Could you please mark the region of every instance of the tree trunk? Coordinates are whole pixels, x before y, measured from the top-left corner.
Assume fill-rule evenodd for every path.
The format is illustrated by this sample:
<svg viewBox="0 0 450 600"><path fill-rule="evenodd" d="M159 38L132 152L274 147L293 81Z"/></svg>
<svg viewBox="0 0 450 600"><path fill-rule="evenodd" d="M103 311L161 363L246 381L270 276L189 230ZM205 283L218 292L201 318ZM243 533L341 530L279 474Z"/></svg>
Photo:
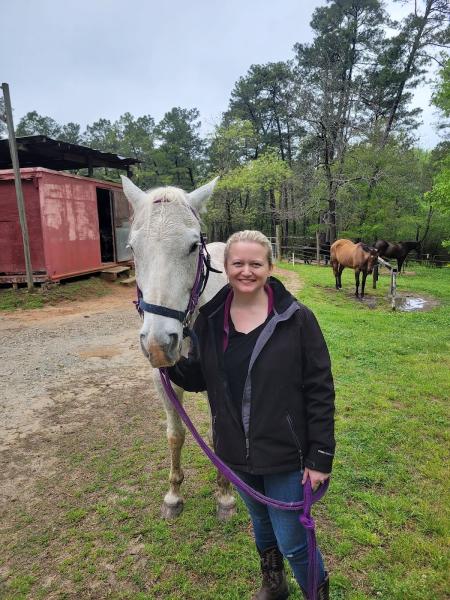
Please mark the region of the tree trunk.
<svg viewBox="0 0 450 600"><path fill-rule="evenodd" d="M275 237L275 231L277 222L276 213L275 194L273 189L269 189L269 204L271 221L270 234L272 238Z"/></svg>
<svg viewBox="0 0 450 600"><path fill-rule="evenodd" d="M232 223L231 204L230 194L227 190L225 199L226 201L226 238L227 238L231 235L233 227Z"/></svg>

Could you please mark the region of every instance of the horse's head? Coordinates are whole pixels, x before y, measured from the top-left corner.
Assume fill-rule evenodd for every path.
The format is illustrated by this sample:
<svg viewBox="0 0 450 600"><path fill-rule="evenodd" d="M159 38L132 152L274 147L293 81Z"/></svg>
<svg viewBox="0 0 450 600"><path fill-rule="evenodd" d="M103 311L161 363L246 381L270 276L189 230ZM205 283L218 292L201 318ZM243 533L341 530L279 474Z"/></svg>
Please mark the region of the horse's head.
<svg viewBox="0 0 450 600"><path fill-rule="evenodd" d="M124 192L133 209L133 217L129 240L129 244L133 252L136 272L136 281L145 302L182 312L186 310L196 273L199 252L200 226L198 215L212 193L218 178L188 194L181 189L173 187L157 188L148 192L142 191L126 177L122 177ZM183 334L181 322L175 318L145 312L142 327L140 331L140 341L143 352L149 359L153 367L164 367L174 365L180 357Z"/></svg>
<svg viewBox="0 0 450 600"><path fill-rule="evenodd" d="M379 253L377 249L369 246L367 249L369 255L367 261L367 274L371 274L374 268L378 261Z"/></svg>

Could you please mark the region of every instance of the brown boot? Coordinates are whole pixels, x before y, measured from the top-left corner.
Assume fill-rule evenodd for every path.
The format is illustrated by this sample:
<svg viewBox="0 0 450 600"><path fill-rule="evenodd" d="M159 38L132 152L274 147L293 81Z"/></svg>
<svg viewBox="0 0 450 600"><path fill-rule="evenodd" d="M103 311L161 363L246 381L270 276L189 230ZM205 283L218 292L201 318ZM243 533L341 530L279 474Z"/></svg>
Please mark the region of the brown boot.
<svg viewBox="0 0 450 600"><path fill-rule="evenodd" d="M323 581L317 589L317 600L329 600L329 578L327 573ZM307 599L307 597L306 593L302 590L304 598Z"/></svg>
<svg viewBox="0 0 450 600"><path fill-rule="evenodd" d="M262 584L261 588L252 598L252 600L286 600L289 595L288 587L285 574L283 560L283 556L277 546L275 546L260 553L260 558L262 577Z"/></svg>

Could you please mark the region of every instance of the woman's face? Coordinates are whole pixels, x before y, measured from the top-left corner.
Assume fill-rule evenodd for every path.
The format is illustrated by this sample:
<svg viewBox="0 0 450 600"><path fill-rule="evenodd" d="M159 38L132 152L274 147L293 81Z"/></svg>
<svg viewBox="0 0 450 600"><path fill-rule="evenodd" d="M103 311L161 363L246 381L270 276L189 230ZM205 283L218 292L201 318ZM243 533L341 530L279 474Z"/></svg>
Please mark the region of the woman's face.
<svg viewBox="0 0 450 600"><path fill-rule="evenodd" d="M272 272L272 268L269 264L265 247L256 242L247 241L234 242L230 247L225 269L230 283L235 293L247 294L254 293L264 287L267 279Z"/></svg>

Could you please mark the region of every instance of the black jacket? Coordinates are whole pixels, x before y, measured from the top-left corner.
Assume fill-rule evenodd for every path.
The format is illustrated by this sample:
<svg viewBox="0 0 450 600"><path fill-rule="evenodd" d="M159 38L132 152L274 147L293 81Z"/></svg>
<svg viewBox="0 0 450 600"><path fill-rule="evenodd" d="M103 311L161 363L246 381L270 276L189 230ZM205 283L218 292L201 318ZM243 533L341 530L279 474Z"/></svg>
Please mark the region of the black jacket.
<svg viewBox="0 0 450 600"><path fill-rule="evenodd" d="M241 413L231 400L224 368L223 347L224 304L230 288L226 286L210 301L200 309L194 328L199 341L199 358L183 358L168 372L172 381L187 391L207 391L212 413L214 447L217 454L232 468L258 474L276 473L306 467L323 472L330 472L334 453L334 391L329 354L320 328L312 312L293 297L277 279L271 277L268 282L274 293L274 313L259 336L254 348L244 389Z"/></svg>

